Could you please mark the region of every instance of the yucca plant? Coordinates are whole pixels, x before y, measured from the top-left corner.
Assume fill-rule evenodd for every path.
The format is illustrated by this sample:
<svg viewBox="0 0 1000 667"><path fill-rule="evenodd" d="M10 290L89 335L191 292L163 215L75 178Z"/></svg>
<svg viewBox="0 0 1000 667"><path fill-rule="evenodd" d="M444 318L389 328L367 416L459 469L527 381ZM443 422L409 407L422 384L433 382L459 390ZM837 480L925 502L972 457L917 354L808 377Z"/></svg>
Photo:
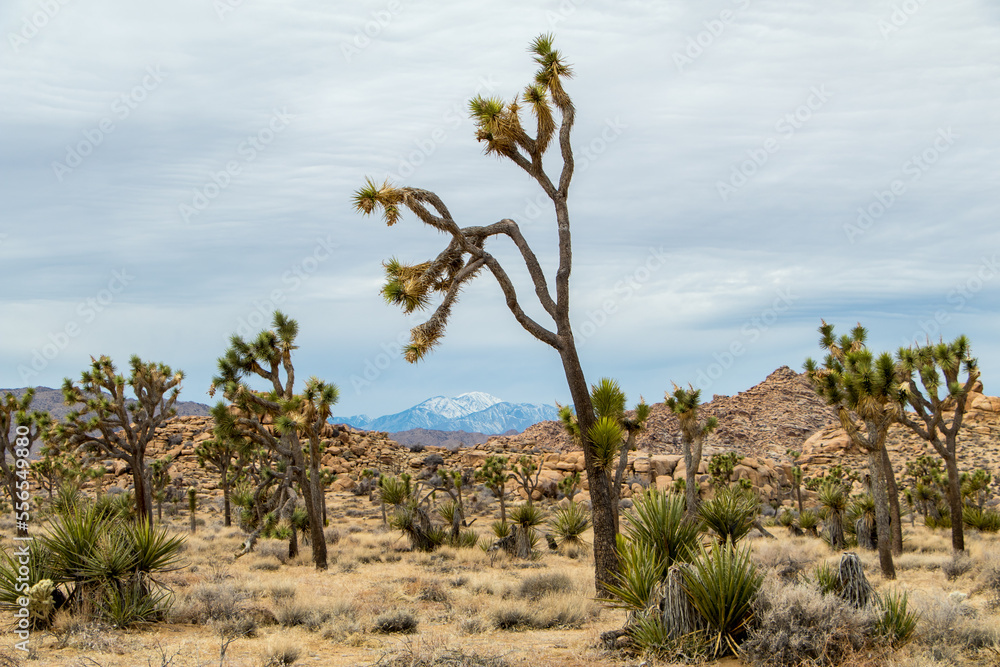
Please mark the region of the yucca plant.
<svg viewBox="0 0 1000 667"><path fill-rule="evenodd" d="M698 555L690 569L684 571L684 585L692 604L706 621L710 655L717 657L729 652L737 653L740 640L745 636L754 617L753 604L764 578L754 565L749 547L737 547L731 540L713 545L710 552L700 545Z"/></svg>
<svg viewBox="0 0 1000 667"><path fill-rule="evenodd" d="M655 556L666 568L675 562L689 560L698 542L699 524L688 518L686 511L686 500L683 496L654 489L649 489L639 495L633 497L633 508L627 512L624 533L628 540L653 549Z"/></svg>
<svg viewBox="0 0 1000 667"><path fill-rule="evenodd" d="M870 494L863 494L854 498L850 506L848 515L854 525L858 546L871 550L877 549L878 540L875 501Z"/></svg>
<svg viewBox="0 0 1000 667"><path fill-rule="evenodd" d="M644 613L649 609L653 592L663 579L665 571L665 562L659 557L656 549L652 544L633 540L628 540L620 534L617 538L617 547L620 566L619 571L613 574L613 581L606 586L606 596L601 600L609 607L628 610L632 615Z"/></svg>
<svg viewBox="0 0 1000 667"><path fill-rule="evenodd" d="M585 507L574 502L570 502L566 507L556 508L554 515L550 520L548 524L550 531L554 534L556 542L560 547L567 545L579 545L584 544L581 535L590 527L590 517Z"/></svg>
<svg viewBox="0 0 1000 667"><path fill-rule="evenodd" d="M20 571L21 565L19 559L4 549L0 549L0 610L11 613L20 607L19 600L26 592L20 587L25 584L31 589L43 581L52 581L54 585L58 583L58 572L52 568L52 558L46 547L38 539L28 543L28 574L26 579ZM49 613L33 614L29 619L32 628L42 628L47 626L51 618L51 609ZM60 601L66 599L63 591L54 591L53 596L58 597Z"/></svg>
<svg viewBox="0 0 1000 667"><path fill-rule="evenodd" d="M910 640L916 627L919 616L916 612L908 609L908 593L898 593L891 591L879 598L877 602L879 609L876 615L876 623L875 630L878 635L885 638L893 648L899 648Z"/></svg>
<svg viewBox="0 0 1000 667"><path fill-rule="evenodd" d="M982 532L996 532L1000 531L1000 513L987 509L967 505L963 509L963 521L967 525Z"/></svg>
<svg viewBox="0 0 1000 667"><path fill-rule="evenodd" d="M530 558L534 550L534 546L537 542L538 537L535 528L544 522L544 512L532 503L527 502L513 508L510 512L510 520L514 527L516 555L521 558Z"/></svg>
<svg viewBox="0 0 1000 667"><path fill-rule="evenodd" d="M800 512L798 523L800 529L811 534L816 535L816 531L819 521L816 512L807 509Z"/></svg>
<svg viewBox="0 0 1000 667"><path fill-rule="evenodd" d="M703 524L716 532L720 543L730 540L737 541L749 533L757 516L759 502L755 494L751 491L736 487L723 487L717 493L714 499L702 502L698 509L698 515Z"/></svg>
<svg viewBox="0 0 1000 667"><path fill-rule="evenodd" d="M848 505L848 494L843 484L833 479L827 479L820 486L818 492L818 500L823 508L827 511L826 524L828 531L828 539L832 548L836 550L843 548L845 543L843 525L843 517Z"/></svg>

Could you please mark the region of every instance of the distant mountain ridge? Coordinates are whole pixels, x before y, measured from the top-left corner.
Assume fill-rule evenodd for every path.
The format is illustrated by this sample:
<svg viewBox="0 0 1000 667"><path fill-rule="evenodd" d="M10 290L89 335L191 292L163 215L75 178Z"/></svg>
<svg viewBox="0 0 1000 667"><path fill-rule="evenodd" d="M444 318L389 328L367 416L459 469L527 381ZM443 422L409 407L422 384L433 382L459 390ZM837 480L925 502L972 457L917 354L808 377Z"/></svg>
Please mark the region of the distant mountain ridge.
<svg viewBox="0 0 1000 667"><path fill-rule="evenodd" d="M355 415L347 417L332 417L331 422L346 424L359 429L394 433L419 429L442 431L464 431L472 433L499 434L514 431L519 432L538 422L559 418L557 408L545 404L513 403L507 402L483 392L468 392L452 398L437 396L430 398L411 408L395 414L371 418L366 415Z"/></svg>
<svg viewBox="0 0 1000 667"><path fill-rule="evenodd" d="M40 386L35 388L35 394L31 404L31 410L47 411L55 421L60 421L74 408L65 405L61 389L56 389ZM178 416L206 416L210 414L210 409L208 405L190 401L178 401L174 406ZM0 389L0 396L10 393L20 399L28 389L24 387L12 389Z"/></svg>

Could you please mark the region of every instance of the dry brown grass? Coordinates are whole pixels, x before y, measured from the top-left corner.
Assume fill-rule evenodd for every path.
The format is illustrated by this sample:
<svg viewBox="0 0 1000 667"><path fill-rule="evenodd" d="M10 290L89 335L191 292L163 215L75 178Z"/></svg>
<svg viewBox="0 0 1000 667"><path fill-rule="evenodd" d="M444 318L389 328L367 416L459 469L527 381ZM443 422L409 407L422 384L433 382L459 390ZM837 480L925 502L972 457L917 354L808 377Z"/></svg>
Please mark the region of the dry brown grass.
<svg viewBox="0 0 1000 667"><path fill-rule="evenodd" d="M300 557L287 559L287 543L263 539L254 554L232 560L244 536L237 528L224 528L217 514L196 535L189 535L184 514L169 520L174 529L189 536L184 555L189 567L166 577L177 598L168 623L125 632L82 624L62 615L51 633L39 633L31 640L38 659L23 664L75 667L82 664L121 667L160 665L162 655L173 657L172 667L219 665L221 645L227 641L224 667L260 667L295 658L294 665L468 665L486 667L545 664L555 667L639 664L637 659L600 650L599 633L622 627L625 613L604 608L594 601L592 556L586 553L574 558L542 548L540 559L526 562L473 549L442 548L434 553L411 552L406 539L381 527L378 509L366 500L343 495L332 502L328 571L318 572L311 566L309 546L300 541ZM919 527L907 531L906 552L896 560L900 578L890 586L911 592L923 616L916 640L894 656L845 655L845 665L897 664L901 667L933 667L946 664L988 664L984 637L974 627L1000 624L1000 537L975 534L967 536L972 567L949 581L943 567L952 560L949 533ZM756 562L789 580L813 576L816 565L839 558L818 538L781 536L777 541L755 539L752 543ZM417 622L412 634L378 631L380 622L402 611ZM866 571L875 588L884 592L890 585L879 577L875 554L861 552ZM932 628L949 628L948 641L933 639ZM484 533L490 521L483 519L475 523ZM0 639L12 645L15 637L7 633ZM960 614L939 601L945 600L962 610Z"/></svg>

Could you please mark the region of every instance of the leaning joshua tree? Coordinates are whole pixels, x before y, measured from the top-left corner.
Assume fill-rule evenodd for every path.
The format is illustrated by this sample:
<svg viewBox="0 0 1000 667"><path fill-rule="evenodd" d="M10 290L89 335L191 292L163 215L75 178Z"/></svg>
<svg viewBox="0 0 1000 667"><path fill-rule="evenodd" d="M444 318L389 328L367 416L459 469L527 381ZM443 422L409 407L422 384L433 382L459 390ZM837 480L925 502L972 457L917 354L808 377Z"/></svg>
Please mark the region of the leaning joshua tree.
<svg viewBox="0 0 1000 667"><path fill-rule="evenodd" d="M285 472L296 480L303 493L311 534L313 559L316 569L327 569L327 552L322 523L324 498L319 467L322 445L322 433L331 414L329 409L338 401L339 391L336 386L312 377L306 382L302 394L294 393L295 374L291 356L298 333L298 323L277 310L273 316L272 328L261 331L256 338L248 342L238 335L231 336L230 347L218 361L219 375L214 378L209 392L211 396L220 388L232 407L220 402L211 410L215 420L214 433L216 439L228 440L244 439L286 461ZM255 391L247 382L255 376L270 384L268 391ZM286 515L294 509L294 492L285 484L292 498ZM270 480L265 478L258 487L258 495Z"/></svg>
<svg viewBox="0 0 1000 667"><path fill-rule="evenodd" d="M537 257L514 220L505 218L491 224L460 227L438 194L422 189L368 181L353 198L357 209L368 215L380 209L388 226L397 223L406 208L422 222L447 236L447 245L436 258L417 264L406 264L394 259L385 262L386 279L382 292L388 302L401 306L406 313L427 308L435 294L442 299L427 321L411 329L411 341L405 349L406 360L414 362L425 356L441 339L460 290L484 270L493 275L505 295L506 305L520 325L534 337L552 347L560 356L570 392L578 416L593 508L595 573L599 591L617 569L613 511L606 471L598 465L588 434L595 420L588 387L577 352L570 320L571 229L568 198L575 163L570 139L575 117L574 106L562 83L572 73L554 47L551 35L541 35L529 47L539 68L533 81L511 102L478 96L469 102L477 139L485 144L485 153L510 160L530 176L553 203L558 237L558 262L553 291ZM504 238L513 244L521 255L546 323L540 322L525 312L519 296L504 266L487 248L487 242ZM543 168L543 156L551 145L557 145L562 165L555 179ZM522 108L529 110L534 119L533 137L522 123Z"/></svg>
<svg viewBox="0 0 1000 667"><path fill-rule="evenodd" d="M947 492L951 518L953 551L964 551L963 508L960 477L957 462L957 438L967 406L967 397L980 376L977 360L971 357L969 340L961 336L951 343L928 344L914 348L901 348L898 353L901 387L921 424L903 412L900 421L931 444L944 460L948 478ZM963 383L959 377L963 370L966 376ZM946 393L942 397L938 392L943 388ZM919 385L914 379L914 373L919 377Z"/></svg>
<svg viewBox="0 0 1000 667"><path fill-rule="evenodd" d="M905 395L898 383L896 366L890 353L882 353L877 359L865 345L867 331L859 324L847 335L835 338L833 325L823 322L819 328L821 348L828 351L822 368L811 358L804 363L807 376L816 391L830 405L837 409L841 425L852 443L867 452L871 479L870 486L875 507L879 559L883 576L888 579L896 578L891 549L893 538L890 528L889 493L887 475L891 474L885 449L885 442L890 426L898 420ZM863 431L857 424L858 419L865 425Z"/></svg>

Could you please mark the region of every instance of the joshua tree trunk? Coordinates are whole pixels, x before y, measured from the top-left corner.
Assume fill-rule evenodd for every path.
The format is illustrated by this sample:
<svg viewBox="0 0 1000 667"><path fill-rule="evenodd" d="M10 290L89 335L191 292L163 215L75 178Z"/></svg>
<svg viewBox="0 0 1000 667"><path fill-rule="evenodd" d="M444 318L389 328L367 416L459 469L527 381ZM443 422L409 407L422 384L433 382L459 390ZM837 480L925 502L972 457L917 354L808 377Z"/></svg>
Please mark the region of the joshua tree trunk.
<svg viewBox="0 0 1000 667"><path fill-rule="evenodd" d="M948 498L952 527L952 547L954 551L964 551L964 532L960 477L957 465L956 456L944 456L949 480L948 491Z"/></svg>
<svg viewBox="0 0 1000 667"><path fill-rule="evenodd" d="M877 547L882 574L887 579L895 579L895 571L892 556L892 541L890 525L891 519L888 505L887 492L885 482L886 478L883 451L884 445L875 450L869 450L868 455L871 480L871 490L875 506L877 538Z"/></svg>
<svg viewBox="0 0 1000 667"><path fill-rule="evenodd" d="M696 478L701 459L702 451L702 439L696 438L694 442L688 443L684 442L684 457L686 469L685 483L686 505L688 517L693 519L696 515L697 511L697 499L699 488L696 481Z"/></svg>
<svg viewBox="0 0 1000 667"><path fill-rule="evenodd" d="M898 486L897 486L893 469L888 454L887 449L883 446L882 450L883 456L883 464L886 476L886 488L889 502L892 537L892 554L898 556L902 554L901 508L900 507Z"/></svg>
<svg viewBox="0 0 1000 667"><path fill-rule="evenodd" d="M615 522L609 480L606 471L596 465L592 446L587 435L594 422L593 411L589 390L585 380L572 338L572 331L567 331L562 334L569 342L561 352L564 369L576 412L582 440L586 471L591 499L594 534L595 582L598 596L604 594L605 584L612 583L612 575L618 571L618 557L615 540Z"/></svg>
<svg viewBox="0 0 1000 667"><path fill-rule="evenodd" d="M140 451L134 454L127 462L131 465L132 471L135 500L138 521L146 523L152 523L152 506L150 490L146 482L145 475L144 452Z"/></svg>
<svg viewBox="0 0 1000 667"><path fill-rule="evenodd" d="M231 515L230 492L230 483L227 476L224 476L222 487L223 485L224 525L226 527L231 527Z"/></svg>

